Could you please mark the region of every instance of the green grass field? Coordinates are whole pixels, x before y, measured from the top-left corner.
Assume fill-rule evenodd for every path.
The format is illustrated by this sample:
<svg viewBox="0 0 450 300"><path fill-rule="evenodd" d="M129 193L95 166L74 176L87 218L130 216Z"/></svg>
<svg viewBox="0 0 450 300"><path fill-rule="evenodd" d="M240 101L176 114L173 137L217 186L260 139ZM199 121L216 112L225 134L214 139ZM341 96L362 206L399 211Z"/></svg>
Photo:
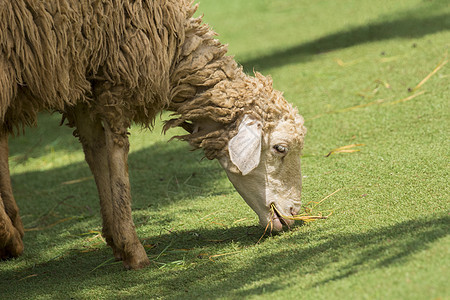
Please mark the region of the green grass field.
<svg viewBox="0 0 450 300"><path fill-rule="evenodd" d="M139 235L153 264L144 270L126 271L112 260L112 252L100 238L101 222L96 188L78 142L71 134L71 129L59 126L59 114L42 114L37 128L29 128L24 135L10 140L10 161L14 191L26 229L24 256L17 259L0 263L0 299L151 299L254 299L450 299L449 174L450 66L447 62L450 42L450 6L447 0L402 0L396 1L336 0L232 0L224 1L202 0L199 11L229 47L230 52L249 74L254 70L273 77L275 85L305 118L308 131L302 162L303 180L303 203L320 200L337 190L342 189L322 203L319 210L334 212L330 218L296 226L292 231L264 238L257 244L264 230L257 226L257 217L235 191L217 162L204 160L201 151L191 152L187 144L177 141L167 142L170 136L181 133L174 129L163 137L159 120L152 133L133 126L131 133L130 171L133 200L133 215ZM335 148L361 143L358 152L326 154Z"/></svg>

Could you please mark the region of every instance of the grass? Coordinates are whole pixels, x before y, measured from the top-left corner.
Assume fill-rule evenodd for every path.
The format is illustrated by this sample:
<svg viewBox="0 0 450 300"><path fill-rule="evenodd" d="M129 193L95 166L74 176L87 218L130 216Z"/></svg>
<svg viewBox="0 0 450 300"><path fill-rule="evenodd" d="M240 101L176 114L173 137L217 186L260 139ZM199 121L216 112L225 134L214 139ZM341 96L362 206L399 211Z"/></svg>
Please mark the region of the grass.
<svg viewBox="0 0 450 300"><path fill-rule="evenodd" d="M130 163L134 217L138 232L153 263L144 270L128 272L111 260L112 254L99 235L101 221L95 186L78 144L67 127L58 127L59 115L41 115L38 128L28 129L26 135L11 139L11 168L15 195L28 231L25 238L26 252L20 259L0 263L0 291L2 299L90 299L111 298L212 299L266 298L295 299L450 299L448 282L450 261L449 210L449 63L427 78L448 56L450 36L450 10L446 0L359 1L239 0L222 1L202 0L200 10L247 71L257 70L273 76L275 87L285 92L285 97L296 105L305 118L308 131L303 160L303 202L318 201L336 190L343 189L321 204L320 210L334 212L327 220L319 220L258 242L265 229L257 226L257 217L235 192L218 163L202 159L202 152L190 152L187 145L177 141L166 142L176 130L162 137L160 121L152 133L132 127Z"/></svg>

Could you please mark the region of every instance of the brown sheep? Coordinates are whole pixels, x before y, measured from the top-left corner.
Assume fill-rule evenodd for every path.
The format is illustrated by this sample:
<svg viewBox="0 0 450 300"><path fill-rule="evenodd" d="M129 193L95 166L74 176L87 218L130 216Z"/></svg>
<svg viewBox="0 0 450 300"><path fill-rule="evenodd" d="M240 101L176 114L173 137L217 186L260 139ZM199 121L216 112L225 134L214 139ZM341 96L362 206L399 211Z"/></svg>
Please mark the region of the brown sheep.
<svg viewBox="0 0 450 300"><path fill-rule="evenodd" d="M296 214L300 207L301 177L299 156L306 130L303 126L303 118L284 100L281 93L273 90L271 80L257 73L255 77L247 76L231 57L226 55L227 48L214 38L215 34L200 18L192 18L196 9L189 0L168 0L140 1L118 0L55 1L7 0L0 3L0 258L17 257L23 252L23 227L12 192L8 164L8 135L36 122L38 112L44 110L60 112L81 142L87 162L94 176L98 190L103 221L103 234L116 259L123 260L125 268L138 269L148 264L149 260L137 236L131 213L131 200L127 161L129 147L128 130L132 122L151 128L157 114L164 110L172 110L177 117L166 122L165 129L182 126L189 134L177 137L187 141L196 148L202 148L209 159L218 159L237 190L258 215L263 226L271 222L276 231L293 223L277 214L270 214L270 205L274 203L283 215Z"/></svg>

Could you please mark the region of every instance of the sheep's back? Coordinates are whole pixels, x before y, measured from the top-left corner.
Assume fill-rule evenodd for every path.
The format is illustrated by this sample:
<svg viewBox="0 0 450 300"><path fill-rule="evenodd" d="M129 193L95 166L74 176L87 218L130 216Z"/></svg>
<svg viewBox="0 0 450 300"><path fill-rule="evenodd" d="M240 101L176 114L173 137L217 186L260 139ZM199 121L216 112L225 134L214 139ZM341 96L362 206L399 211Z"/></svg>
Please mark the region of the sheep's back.
<svg viewBox="0 0 450 300"><path fill-rule="evenodd" d="M71 106L81 101L90 102L100 112L103 106L112 103L96 103L93 86L113 86L121 89L121 99L113 101L115 105L122 106L130 111L134 121L147 125L152 123L154 115L169 104L169 78L170 70L184 37L183 27L192 12L188 1L93 1L80 1L64 0L54 1L12 0L0 2L0 68L4 71L0 78L0 120L10 132L14 126L34 124L36 117L36 112L43 109L65 112L66 106Z"/></svg>

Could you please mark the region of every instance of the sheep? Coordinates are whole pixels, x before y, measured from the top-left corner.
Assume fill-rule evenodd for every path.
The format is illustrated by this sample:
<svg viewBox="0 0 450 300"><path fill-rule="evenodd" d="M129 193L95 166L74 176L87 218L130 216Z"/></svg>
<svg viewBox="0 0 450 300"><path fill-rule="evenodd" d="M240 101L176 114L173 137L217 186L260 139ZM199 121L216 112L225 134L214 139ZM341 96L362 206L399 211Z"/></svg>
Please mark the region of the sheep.
<svg viewBox="0 0 450 300"><path fill-rule="evenodd" d="M193 16L197 8L190 0L172 0L136 1L122 0L52 1L10 0L0 2L0 250L0 259L20 256L24 249L22 239L24 232L18 209L12 193L8 162L8 135L22 132L24 127L36 125L37 113L43 110L60 112L82 145L86 160L94 176L99 195L103 227L102 232L116 259L121 260L126 269L139 269L149 264L149 259L137 236L132 218L127 159L129 149L128 130L132 123L151 129L158 114L164 110L173 111L173 117L165 122L164 131L174 127L183 127L188 134L174 137L186 141L196 149L203 149L206 159L217 159L242 197L257 214L262 226L269 224L277 231L293 223L281 216L295 214L300 210L301 187L300 154L306 132L303 119L272 85L272 80L258 73L249 77L227 52L227 47L217 40L215 32L198 17ZM273 203L281 214L269 210Z"/></svg>

